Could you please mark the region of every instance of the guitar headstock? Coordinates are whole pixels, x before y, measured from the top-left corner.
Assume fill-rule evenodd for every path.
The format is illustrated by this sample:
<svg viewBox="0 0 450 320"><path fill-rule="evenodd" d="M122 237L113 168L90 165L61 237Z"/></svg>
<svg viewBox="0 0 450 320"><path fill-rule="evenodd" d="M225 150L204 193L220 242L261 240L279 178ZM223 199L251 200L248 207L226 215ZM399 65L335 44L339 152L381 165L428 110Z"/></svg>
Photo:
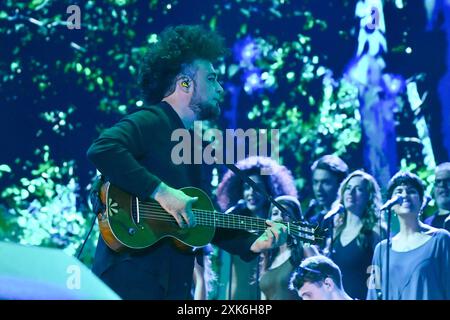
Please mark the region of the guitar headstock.
<svg viewBox="0 0 450 320"><path fill-rule="evenodd" d="M286 225L288 228L288 235L304 243L311 244L315 244L321 246L324 244L325 238L325 233L318 225L314 225L300 221L292 222Z"/></svg>

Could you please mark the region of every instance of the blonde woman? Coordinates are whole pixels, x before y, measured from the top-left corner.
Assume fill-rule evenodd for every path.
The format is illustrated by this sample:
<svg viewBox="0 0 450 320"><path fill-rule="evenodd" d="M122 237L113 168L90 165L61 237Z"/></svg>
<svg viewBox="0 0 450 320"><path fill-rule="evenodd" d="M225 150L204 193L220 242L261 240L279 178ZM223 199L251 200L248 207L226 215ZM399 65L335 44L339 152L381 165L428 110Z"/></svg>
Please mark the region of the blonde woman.
<svg viewBox="0 0 450 320"><path fill-rule="evenodd" d="M328 254L333 261L338 265L342 273L343 279L343 285L345 289L351 297L359 299L365 299L367 294L367 281L370 275L368 271L372 262L373 252L376 245L384 234L384 226L380 226L380 219L379 210L381 199L380 189L374 177L364 171L358 170L351 173L347 177L341 184L338 193L338 198L334 206L342 206L342 213L335 220L335 225L332 239Z"/></svg>

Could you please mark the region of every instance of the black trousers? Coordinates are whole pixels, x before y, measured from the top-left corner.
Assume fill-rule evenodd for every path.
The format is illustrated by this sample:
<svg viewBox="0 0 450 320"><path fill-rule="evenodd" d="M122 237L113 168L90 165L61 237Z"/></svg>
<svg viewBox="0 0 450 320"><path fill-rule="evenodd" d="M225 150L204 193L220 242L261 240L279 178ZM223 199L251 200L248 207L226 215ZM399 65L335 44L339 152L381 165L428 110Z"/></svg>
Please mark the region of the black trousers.
<svg viewBox="0 0 450 320"><path fill-rule="evenodd" d="M130 300L130 299L137 300L149 299L156 300L188 300L192 299L191 289L192 285L194 260L195 255L183 253L169 245L156 246L152 249L141 254L127 255L120 255L110 252L110 249L105 247L101 240L99 242L94 263L94 271L99 277L104 282L123 299ZM111 260L112 255L117 259Z"/></svg>

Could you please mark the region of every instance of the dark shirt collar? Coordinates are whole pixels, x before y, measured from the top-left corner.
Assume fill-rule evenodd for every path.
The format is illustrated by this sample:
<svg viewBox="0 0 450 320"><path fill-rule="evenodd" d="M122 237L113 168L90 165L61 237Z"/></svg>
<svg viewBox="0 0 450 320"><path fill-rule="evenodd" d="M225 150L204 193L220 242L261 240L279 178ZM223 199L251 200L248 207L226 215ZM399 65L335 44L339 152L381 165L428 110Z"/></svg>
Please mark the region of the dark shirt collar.
<svg viewBox="0 0 450 320"><path fill-rule="evenodd" d="M181 128L185 128L184 124L179 116L172 106L168 103L164 101L162 101L156 105L161 108L163 111L168 117L176 127Z"/></svg>

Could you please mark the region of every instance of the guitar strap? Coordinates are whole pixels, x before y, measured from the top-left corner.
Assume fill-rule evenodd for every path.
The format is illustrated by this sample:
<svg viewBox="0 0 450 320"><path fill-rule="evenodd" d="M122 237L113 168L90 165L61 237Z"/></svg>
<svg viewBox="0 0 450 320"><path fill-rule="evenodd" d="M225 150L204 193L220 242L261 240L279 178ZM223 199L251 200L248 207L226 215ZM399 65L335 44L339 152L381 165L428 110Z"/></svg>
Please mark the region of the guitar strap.
<svg viewBox="0 0 450 320"><path fill-rule="evenodd" d="M102 185L106 182L106 180L102 174L99 176L97 176L92 184L91 190L89 195L89 199L92 207L92 210L96 215L105 211L106 209L105 205L103 204L101 200L100 193Z"/></svg>
<svg viewBox="0 0 450 320"><path fill-rule="evenodd" d="M104 212L106 209L105 205L101 202L100 191L102 186L105 182L105 177L102 175L96 177L93 183L89 194L89 198L92 208L94 215L89 232L85 238L81 247L79 251L76 256L78 260L79 259L86 243L92 231L96 221L97 214Z"/></svg>

